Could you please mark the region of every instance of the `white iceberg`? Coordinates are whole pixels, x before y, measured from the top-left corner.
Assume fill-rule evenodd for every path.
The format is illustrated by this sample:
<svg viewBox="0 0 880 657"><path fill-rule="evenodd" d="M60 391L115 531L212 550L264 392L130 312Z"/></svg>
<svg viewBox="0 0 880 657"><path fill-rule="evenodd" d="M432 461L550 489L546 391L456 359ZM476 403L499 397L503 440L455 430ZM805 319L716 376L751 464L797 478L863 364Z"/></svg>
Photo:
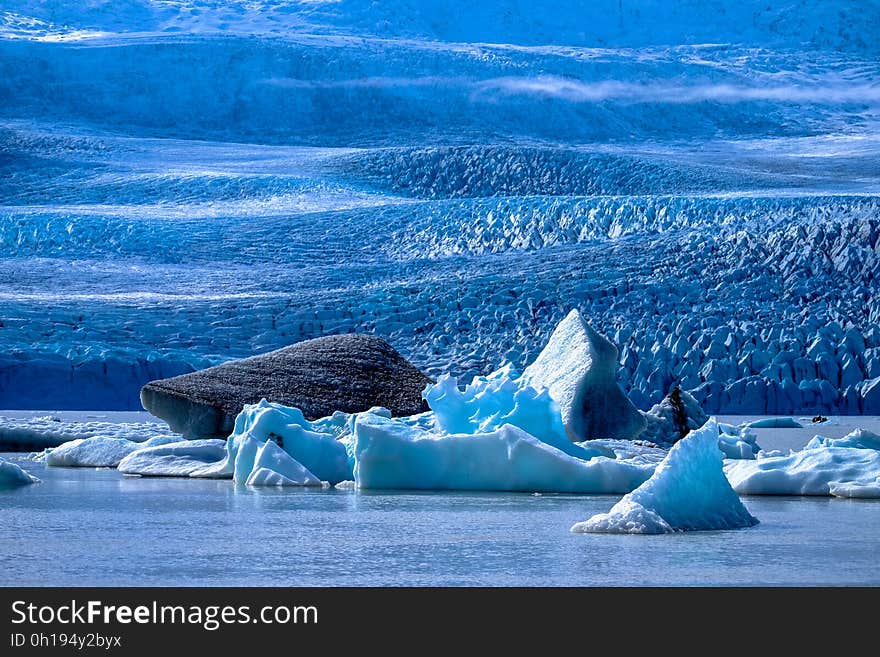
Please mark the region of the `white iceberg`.
<svg viewBox="0 0 880 657"><path fill-rule="evenodd" d="M649 464L655 466L664 459L669 450L652 443L639 440L634 441L611 439L597 439L583 442L578 444L588 449L599 451L604 455L613 458L639 464Z"/></svg>
<svg viewBox="0 0 880 657"><path fill-rule="evenodd" d="M880 450L830 446L806 449L781 456L768 456L752 461L730 461L725 464L725 473L734 489L740 494L753 495L797 495L874 497L880 477Z"/></svg>
<svg viewBox="0 0 880 657"><path fill-rule="evenodd" d="M512 425L504 425L495 431L487 433L445 435L412 426L402 421L366 413L357 415L353 440L355 463L354 478L359 488L387 489L466 490L582 493L622 493L630 491L648 478L654 470L653 463L636 463L599 456L587 461L571 456Z"/></svg>
<svg viewBox="0 0 880 657"><path fill-rule="evenodd" d="M675 444L650 478L636 489L622 498L608 513L596 515L586 521L575 524L570 530L579 533L633 533L652 534L679 531L732 529L752 526L758 522L746 509L724 475L722 455L718 448L719 431L716 421L710 420L701 428Z"/></svg>
<svg viewBox="0 0 880 657"><path fill-rule="evenodd" d="M247 483L261 444L272 441L310 474L322 481L333 483L352 479L352 468L345 445L338 440L336 433L322 433L305 418L299 409L263 400L256 405L246 405L236 418L234 430L227 442L224 457L218 462L193 471L192 477L232 478L238 483Z"/></svg>
<svg viewBox="0 0 880 657"><path fill-rule="evenodd" d="M859 449L867 449L880 450L880 436L872 432L858 428L845 436L837 439L814 436L804 447L805 450L814 449L825 447L843 447Z"/></svg>
<svg viewBox="0 0 880 657"><path fill-rule="evenodd" d="M169 444L181 441L180 437L168 436L161 436L149 439L143 442L136 442L120 437L95 436L95 437L73 440L54 448L49 448L41 455L48 466L61 467L117 467L124 458L135 451L148 447Z"/></svg>
<svg viewBox="0 0 880 657"><path fill-rule="evenodd" d="M221 439L206 439L202 440L185 440L168 444L143 448L133 452L121 460L117 469L125 474L148 476L186 477L195 471L222 459L226 453L226 441Z"/></svg>
<svg viewBox="0 0 880 657"><path fill-rule="evenodd" d="M535 361L523 371L522 381L537 390L548 389L551 398L559 405L565 430L571 442L603 438L634 439L646 429L646 420L617 385L618 351L616 346L586 323L577 310L573 310L556 327L547 344Z"/></svg>
<svg viewBox="0 0 880 657"><path fill-rule="evenodd" d="M70 441L98 436L123 438L135 442L144 442L154 437L166 436L182 438L172 433L166 423L142 422L113 422L91 421L82 422L72 421L64 421L56 417L47 415L33 418L18 418L0 417L0 451L9 450L19 451L30 450L40 450L50 447L54 447Z"/></svg>
<svg viewBox="0 0 880 657"><path fill-rule="evenodd" d="M741 459L750 460L756 458L761 449L757 442L756 435L749 426L739 426L723 423L718 423L719 433L719 439L718 446L726 459Z"/></svg>
<svg viewBox="0 0 880 657"><path fill-rule="evenodd" d="M880 498L880 477L873 482L829 482L829 492L831 496L843 498L854 498L875 499Z"/></svg>
<svg viewBox="0 0 880 657"><path fill-rule="evenodd" d="M40 482L38 478L30 474L18 465L0 458L0 489L5 489L14 488Z"/></svg>

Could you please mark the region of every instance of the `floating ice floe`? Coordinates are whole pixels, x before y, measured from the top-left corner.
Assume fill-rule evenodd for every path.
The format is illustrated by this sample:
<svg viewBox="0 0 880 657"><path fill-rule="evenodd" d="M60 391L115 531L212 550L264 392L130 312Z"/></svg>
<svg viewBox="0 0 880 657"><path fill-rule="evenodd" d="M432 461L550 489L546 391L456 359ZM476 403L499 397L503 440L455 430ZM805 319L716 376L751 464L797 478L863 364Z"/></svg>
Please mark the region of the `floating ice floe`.
<svg viewBox="0 0 880 657"><path fill-rule="evenodd" d="M18 418L0 417L0 451L9 450L25 451L30 450L40 450L50 447L54 447L73 440L84 439L100 436L109 438L118 437L134 442L142 442L161 436L175 436L166 424L150 422L134 423L120 423L96 421L90 422L63 421L52 415L32 418Z"/></svg>
<svg viewBox="0 0 880 657"><path fill-rule="evenodd" d="M38 478L30 474L15 463L10 462L0 458L0 489L16 488L22 486L41 482Z"/></svg>
<svg viewBox="0 0 880 657"><path fill-rule="evenodd" d="M618 351L616 346L586 323L577 310L572 310L556 327L547 344L534 362L524 370L522 380L537 390L547 389L552 399L559 405L565 430L571 442L605 438L634 439L646 429L646 420L619 387L616 380L618 365Z"/></svg>
<svg viewBox="0 0 880 657"><path fill-rule="evenodd" d="M745 425L751 428L773 428L777 429L790 428L803 428L802 424L793 418L789 417L776 417L772 418L765 418L753 421Z"/></svg>
<svg viewBox="0 0 880 657"><path fill-rule="evenodd" d="M180 436L161 436L149 439L143 442L136 442L120 437L112 437L96 436L89 438L72 440L54 448L49 448L37 457L45 459L46 465L60 467L117 467L126 456L140 449L179 442Z"/></svg>
<svg viewBox="0 0 880 657"><path fill-rule="evenodd" d="M738 459L751 460L756 458L761 449L757 442L756 434L747 426L738 426L725 423L718 423L719 433L719 439L718 446L726 459Z"/></svg>
<svg viewBox="0 0 880 657"><path fill-rule="evenodd" d="M506 424L492 432L469 434L444 434L423 429L400 420L364 413L356 417L353 436L354 478L359 488L390 489L466 490L589 493L621 493L630 491L648 478L654 470L654 464L629 462L601 456L586 460L572 456L536 438L520 428Z"/></svg>
<svg viewBox="0 0 880 657"><path fill-rule="evenodd" d="M668 449L650 442L638 440L634 441L613 439L598 439L578 443L583 447L593 450L600 451L605 455L622 461L626 461L638 464L650 464L655 466L666 457Z"/></svg>
<svg viewBox="0 0 880 657"><path fill-rule="evenodd" d="M222 459L226 453L226 441L219 439L205 439L201 440L187 440L136 450L121 460L118 466L119 471L125 474L148 476L188 477L193 472Z"/></svg>
<svg viewBox="0 0 880 657"><path fill-rule="evenodd" d="M829 494L834 497L847 498L856 498L875 499L880 498L880 476L872 482L829 482Z"/></svg>
<svg viewBox="0 0 880 657"><path fill-rule="evenodd" d="M850 436L835 440L816 438L802 450L785 455L767 456L754 461L733 461L725 463L725 473L734 489L740 494L755 495L807 495L849 497L880 497L880 451L875 447L864 447L866 432L853 432Z"/></svg>
<svg viewBox="0 0 880 657"><path fill-rule="evenodd" d="M861 449L867 449L880 450L880 436L872 432L858 428L845 436L837 439L814 436L804 447L805 450L826 447L843 447Z"/></svg>
<svg viewBox="0 0 880 657"><path fill-rule="evenodd" d="M633 491L625 496L607 513L594 516L588 520L574 525L571 531L579 533L632 533L653 534L677 531L730 529L749 527L758 522L746 509L724 475L722 455L718 448L719 431L716 421L710 420L706 425L675 444L650 478Z"/></svg>
<svg viewBox="0 0 880 657"><path fill-rule="evenodd" d="M247 483L251 477L257 453L265 443L274 441L293 463L284 462L277 474L288 478L302 469L291 481L311 482L310 477L332 484L352 478L352 470L345 444L339 441L336 434L319 432L303 415L299 409L261 400L258 404L246 405L235 421L234 430L225 445L225 452L219 462L197 469L190 474L195 477L231 478L240 483ZM274 455L276 462L281 463L280 454L270 448L269 454ZM270 467L267 461L263 467Z"/></svg>

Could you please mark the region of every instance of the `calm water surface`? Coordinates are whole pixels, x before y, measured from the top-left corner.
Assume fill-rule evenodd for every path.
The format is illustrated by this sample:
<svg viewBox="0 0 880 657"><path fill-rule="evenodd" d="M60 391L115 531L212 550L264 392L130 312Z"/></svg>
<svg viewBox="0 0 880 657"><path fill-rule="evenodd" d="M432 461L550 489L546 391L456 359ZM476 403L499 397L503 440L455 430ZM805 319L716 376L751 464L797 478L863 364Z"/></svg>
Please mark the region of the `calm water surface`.
<svg viewBox="0 0 880 657"><path fill-rule="evenodd" d="M42 484L0 493L0 585L717 585L880 584L880 501L819 498L751 497L743 499L762 524L746 530L654 536L571 535L570 525L611 507L617 496L273 490L238 488L228 481L128 478L113 470L50 468L19 455L4 454L44 480Z"/></svg>

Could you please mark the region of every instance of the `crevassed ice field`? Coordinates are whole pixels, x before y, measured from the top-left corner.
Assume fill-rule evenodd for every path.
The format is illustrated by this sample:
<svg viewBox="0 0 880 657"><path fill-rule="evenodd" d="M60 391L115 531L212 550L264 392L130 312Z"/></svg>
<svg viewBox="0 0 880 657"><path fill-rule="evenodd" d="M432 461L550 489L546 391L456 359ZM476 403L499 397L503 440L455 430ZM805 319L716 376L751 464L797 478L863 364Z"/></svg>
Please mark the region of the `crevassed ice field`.
<svg viewBox="0 0 880 657"><path fill-rule="evenodd" d="M590 3L393 1L281 2L4 0L0 9L0 408L138 409L142 383L329 333L364 331L381 335L430 375L487 373L508 360L519 368L536 355L559 320L574 306L621 347L621 385L640 408L648 408L679 382L711 413L880 413L880 199L880 2L598 0Z"/></svg>

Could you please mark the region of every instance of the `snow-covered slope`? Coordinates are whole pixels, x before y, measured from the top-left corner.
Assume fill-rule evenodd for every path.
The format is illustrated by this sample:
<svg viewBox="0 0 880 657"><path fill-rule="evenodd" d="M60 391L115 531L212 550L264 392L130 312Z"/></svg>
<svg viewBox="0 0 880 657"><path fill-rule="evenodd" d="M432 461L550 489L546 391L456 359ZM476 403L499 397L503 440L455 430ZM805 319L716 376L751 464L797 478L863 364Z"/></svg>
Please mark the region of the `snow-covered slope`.
<svg viewBox="0 0 880 657"><path fill-rule="evenodd" d="M360 331L380 334L432 376L449 371L463 379L532 361L560 319L576 307L620 349L621 385L636 405L646 410L679 383L710 413L880 413L880 308L877 303L880 238L878 3L601 1L592 3L411 1L267 2L45 2L10 0L0 8L0 408L136 408L142 383L329 333Z"/></svg>

